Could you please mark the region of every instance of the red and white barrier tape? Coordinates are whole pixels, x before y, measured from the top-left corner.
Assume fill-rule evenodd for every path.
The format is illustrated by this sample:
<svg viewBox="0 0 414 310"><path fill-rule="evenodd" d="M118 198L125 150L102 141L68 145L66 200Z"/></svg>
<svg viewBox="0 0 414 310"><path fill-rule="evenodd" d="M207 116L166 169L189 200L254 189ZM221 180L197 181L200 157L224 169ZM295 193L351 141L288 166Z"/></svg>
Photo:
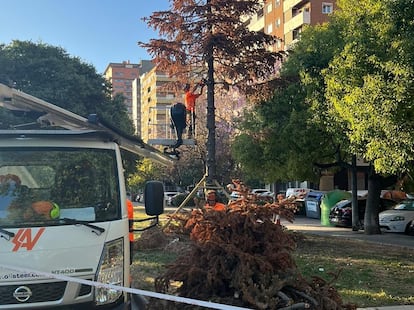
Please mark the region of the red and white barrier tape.
<svg viewBox="0 0 414 310"><path fill-rule="evenodd" d="M42 271L35 270L19 267L2 264L0 264L0 268L35 274L41 276L77 283L88 285L96 287L116 290L138 295L157 298L171 301L184 303L199 306L213 309L230 310L249 310L249 308L245 308L210 302L187 298L164 294L132 288L109 284L67 276L58 274L54 274Z"/></svg>

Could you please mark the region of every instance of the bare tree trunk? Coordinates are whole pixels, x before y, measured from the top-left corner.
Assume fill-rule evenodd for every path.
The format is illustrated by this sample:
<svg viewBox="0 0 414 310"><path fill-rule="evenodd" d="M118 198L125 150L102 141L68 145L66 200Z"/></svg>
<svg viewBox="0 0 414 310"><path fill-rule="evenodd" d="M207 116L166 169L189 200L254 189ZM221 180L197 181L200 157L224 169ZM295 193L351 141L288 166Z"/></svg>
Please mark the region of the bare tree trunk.
<svg viewBox="0 0 414 310"><path fill-rule="evenodd" d="M367 202L364 219L364 233L369 235L374 234L382 234L379 226L379 211L381 190L382 184L382 180L381 176L372 171L373 169L372 167L368 178L368 193Z"/></svg>
<svg viewBox="0 0 414 310"><path fill-rule="evenodd" d="M214 91L215 82L214 79L214 66L213 47L212 42L209 42L207 49L206 56L206 60L208 68L207 85L207 127L208 131L207 146L207 150L206 167L207 174L206 183L211 184L216 178L216 163L215 159L216 155L215 126L215 114ZM211 26L210 28L211 35L213 30Z"/></svg>
<svg viewBox="0 0 414 310"><path fill-rule="evenodd" d="M359 217L358 203L357 190L357 170L356 155L352 155L352 165L351 169L352 181L351 187L352 185L352 230L354 231L358 231L361 227L360 228Z"/></svg>
<svg viewBox="0 0 414 310"><path fill-rule="evenodd" d="M211 61L211 64L209 59L208 61L208 67L209 65L208 73L207 96L207 127L208 131L207 146L207 161L206 159L207 167L207 183L211 183L216 177L216 164L215 159L216 153L215 144L216 146L215 135L215 116L214 93L214 88L213 65L212 57L210 57Z"/></svg>

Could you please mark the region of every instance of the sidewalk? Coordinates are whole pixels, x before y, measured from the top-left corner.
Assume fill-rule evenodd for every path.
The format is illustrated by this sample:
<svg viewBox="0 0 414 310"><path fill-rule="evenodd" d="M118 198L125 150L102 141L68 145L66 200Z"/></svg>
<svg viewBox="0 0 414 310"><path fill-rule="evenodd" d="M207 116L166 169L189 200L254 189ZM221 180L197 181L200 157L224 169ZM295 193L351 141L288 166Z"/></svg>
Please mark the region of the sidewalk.
<svg viewBox="0 0 414 310"><path fill-rule="evenodd" d="M357 310L412 310L414 309L414 305L405 305L407 306L401 305L403 306L395 306L377 307L361 308L357 308Z"/></svg>
<svg viewBox="0 0 414 310"><path fill-rule="evenodd" d="M297 216L292 224L284 219L280 222L289 229L302 232L320 235L327 235L337 237L341 237L349 239L361 240L366 242L370 242L394 246L400 246L414 249L414 236L397 233L386 233L374 235L366 235L363 230L358 231L354 231L350 228L335 227L327 226L322 226L320 219L308 218L304 216ZM411 308L414 310L414 307Z"/></svg>

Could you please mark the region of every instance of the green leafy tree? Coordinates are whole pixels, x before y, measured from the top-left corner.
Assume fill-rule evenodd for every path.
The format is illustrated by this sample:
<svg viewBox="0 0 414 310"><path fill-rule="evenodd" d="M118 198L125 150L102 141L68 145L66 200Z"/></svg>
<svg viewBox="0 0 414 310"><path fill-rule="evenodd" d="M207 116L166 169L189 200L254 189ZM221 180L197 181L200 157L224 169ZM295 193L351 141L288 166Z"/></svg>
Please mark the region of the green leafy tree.
<svg viewBox="0 0 414 310"><path fill-rule="evenodd" d="M282 78L296 76L299 80L297 93L290 93L291 99L286 101L284 95L289 96L287 89L277 90L271 102L266 102L256 107L243 128L250 128L250 133L241 137L238 153L252 173L268 159L266 152L273 146L272 153L278 153L277 158L291 163L285 171L279 168L266 167L265 173L276 179L280 176L301 176L293 169L300 166L305 172L311 165L318 167L348 166L352 155L356 155L372 163L369 178L369 194L365 217L365 234L379 233L378 210L381 189L395 183L397 174L409 172L412 166L412 90L413 56L412 52L413 40L409 34L412 30L410 10L406 10L407 1L395 1L388 3L369 1L360 6L356 1L338 1L340 8L329 24L309 28L302 33L301 41L297 44L282 68ZM272 135L297 143L269 142L269 131ZM247 153L242 153L242 144L254 143L260 147L257 149L250 146ZM289 125L295 118L308 127ZM291 101L303 108L288 108ZM258 158L260 163L248 158ZM301 131L304 138L298 139ZM273 107L266 111L264 107ZM271 130L279 125L278 130ZM272 105L283 105L276 108ZM267 138L258 139L262 135ZM319 149L312 148L319 145Z"/></svg>
<svg viewBox="0 0 414 310"><path fill-rule="evenodd" d="M110 92L110 86L102 76L98 74L93 66L83 62L77 57L70 56L64 49L43 43L34 43L30 41L20 41L16 40L7 45L0 45L0 63L1 67L0 82L13 87L85 117L91 114L97 113L102 118L113 125L128 133L133 133L133 126L127 115L127 111L122 98L115 98L111 101Z"/></svg>
<svg viewBox="0 0 414 310"><path fill-rule="evenodd" d="M324 97L324 81L321 73L328 65L336 50L341 49L341 41L338 37L339 29L325 24L307 28L302 34L301 40L296 44L294 50L290 52L287 60L283 63L281 73L281 82L275 90L272 98L246 110L239 127L241 134L237 136L233 145L233 154L241 164L243 169L251 176L260 174L261 178L270 182L297 179L318 182L321 168L325 168L345 163L346 155L342 149L346 149L346 140L335 130L337 124L331 121L326 111L326 101Z"/></svg>
<svg viewBox="0 0 414 310"><path fill-rule="evenodd" d="M332 117L344 125L344 132L350 143L351 151L372 164L372 173L370 174L368 188L369 194L365 217L365 233L379 233L378 208L382 181L388 176L409 172L412 166L414 155L413 97L413 77L414 69L413 54L412 22L414 15L412 11L406 9L412 5L412 1L399 0L387 2L371 0L362 3L353 0L339 1L341 9L336 18L343 27L342 36L345 42L344 49L337 53L324 74L326 83L326 97L330 105L328 110Z"/></svg>
<svg viewBox="0 0 414 310"><path fill-rule="evenodd" d="M143 159L138 162L136 168L136 172L128 174L127 179L127 184L129 188L138 191L139 189L143 189L146 182L151 180L158 179L162 179L162 169L148 159Z"/></svg>

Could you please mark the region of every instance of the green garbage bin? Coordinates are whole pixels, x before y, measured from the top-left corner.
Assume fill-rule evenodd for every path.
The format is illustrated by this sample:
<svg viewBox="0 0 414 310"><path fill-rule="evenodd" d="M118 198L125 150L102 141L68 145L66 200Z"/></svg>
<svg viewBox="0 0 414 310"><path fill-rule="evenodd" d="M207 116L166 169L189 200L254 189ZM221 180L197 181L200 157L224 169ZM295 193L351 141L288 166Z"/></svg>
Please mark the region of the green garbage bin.
<svg viewBox="0 0 414 310"><path fill-rule="evenodd" d="M335 204L340 201L344 199L350 199L352 195L349 192L341 190L335 190L327 193L323 196L320 207L321 207L321 225L326 226L332 226L329 221L329 215L330 211Z"/></svg>

